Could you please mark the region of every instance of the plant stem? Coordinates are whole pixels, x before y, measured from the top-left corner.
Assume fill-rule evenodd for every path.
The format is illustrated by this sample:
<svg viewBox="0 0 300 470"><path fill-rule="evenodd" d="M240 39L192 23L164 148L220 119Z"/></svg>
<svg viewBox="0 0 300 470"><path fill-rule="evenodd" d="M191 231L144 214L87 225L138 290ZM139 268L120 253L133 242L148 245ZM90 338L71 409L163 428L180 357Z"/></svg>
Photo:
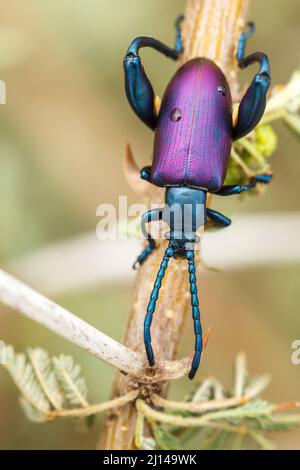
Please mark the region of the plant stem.
<svg viewBox="0 0 300 470"><path fill-rule="evenodd" d="M231 157L235 162L241 169L244 173L246 177L250 179L252 177L255 175L255 171L254 173L246 164L238 154L232 146L231 153Z"/></svg>
<svg viewBox="0 0 300 470"><path fill-rule="evenodd" d="M258 151L255 146L251 144L251 143L246 137L243 138L239 140L239 144L245 148L251 155L256 161L259 166L260 169L262 170L265 166L265 161L263 157Z"/></svg>
<svg viewBox="0 0 300 470"><path fill-rule="evenodd" d="M122 407L128 403L133 402L138 396L139 392L135 390L130 392L125 395L115 399L95 405L89 405L83 408L66 410L59 411L55 411L48 413L49 420L58 418L69 417L87 417L99 413L106 412L106 411Z"/></svg>
<svg viewBox="0 0 300 470"><path fill-rule="evenodd" d="M148 419L165 424L171 425L177 427L189 428L198 427L210 427L223 430L234 432L244 433L247 430L244 427L231 425L223 422L216 422L210 419L209 414L204 416L198 417L184 417L177 415L167 414L156 410L151 407L145 403L142 399L138 399L136 403L137 410L141 413Z"/></svg>
<svg viewBox="0 0 300 470"><path fill-rule="evenodd" d="M246 396L236 397L232 397L227 399L221 400L213 400L202 402L179 402L175 401L167 400L155 394L151 395L151 400L155 406L177 410L183 410L192 412L197 413L205 413L211 411L230 408L240 406L249 402L249 398Z"/></svg>
<svg viewBox="0 0 300 470"><path fill-rule="evenodd" d="M90 353L119 369L134 375L138 375L144 368L142 357L137 354L103 333L65 309L27 286L23 283L4 271L0 269L0 301L47 328L75 344Z"/></svg>
<svg viewBox="0 0 300 470"><path fill-rule="evenodd" d="M80 347L89 353L110 364L118 369L143 383L159 382L179 378L186 373L190 365L191 358L185 358L179 361L158 361L156 371L154 375L145 368L145 364L143 356L126 347L103 333L54 302L27 286L23 283L4 271L0 269L0 302L14 309L25 316L38 323Z"/></svg>

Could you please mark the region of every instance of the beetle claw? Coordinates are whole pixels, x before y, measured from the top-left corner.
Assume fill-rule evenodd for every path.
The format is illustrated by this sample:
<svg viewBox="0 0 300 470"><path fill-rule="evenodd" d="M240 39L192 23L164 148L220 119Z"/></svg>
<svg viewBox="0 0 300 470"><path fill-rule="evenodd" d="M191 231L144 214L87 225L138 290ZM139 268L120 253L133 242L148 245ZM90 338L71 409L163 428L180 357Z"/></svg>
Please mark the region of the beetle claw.
<svg viewBox="0 0 300 470"><path fill-rule="evenodd" d="M133 263L132 267L133 269L133 270L137 271L139 266L140 266L140 263L138 259Z"/></svg>

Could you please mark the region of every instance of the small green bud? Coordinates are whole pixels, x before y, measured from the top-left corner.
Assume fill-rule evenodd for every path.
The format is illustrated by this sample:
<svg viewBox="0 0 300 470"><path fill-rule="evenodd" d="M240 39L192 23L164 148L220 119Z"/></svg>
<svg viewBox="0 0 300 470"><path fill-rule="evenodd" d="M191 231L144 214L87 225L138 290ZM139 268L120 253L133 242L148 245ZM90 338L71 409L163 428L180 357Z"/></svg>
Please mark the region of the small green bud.
<svg viewBox="0 0 300 470"><path fill-rule="evenodd" d="M270 125L262 125L257 127L255 131L256 143L255 145L257 149L264 157L268 157L276 151L277 147L278 139L276 134L273 129Z"/></svg>

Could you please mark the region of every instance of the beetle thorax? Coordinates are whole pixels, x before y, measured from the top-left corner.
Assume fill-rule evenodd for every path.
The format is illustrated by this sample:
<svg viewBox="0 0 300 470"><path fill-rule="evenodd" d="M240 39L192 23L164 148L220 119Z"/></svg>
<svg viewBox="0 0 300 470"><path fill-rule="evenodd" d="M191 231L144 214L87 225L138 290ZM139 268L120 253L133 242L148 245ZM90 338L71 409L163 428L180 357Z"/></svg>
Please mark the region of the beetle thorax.
<svg viewBox="0 0 300 470"><path fill-rule="evenodd" d="M175 249L175 253L180 256L182 252L183 255L186 250L192 249L193 245L198 242L199 239L196 234L199 227L205 224L206 220L206 192L200 189L196 189L187 187L171 187L166 190L165 204L163 212L163 220L170 226L170 231L166 234L166 238L170 240L171 246Z"/></svg>

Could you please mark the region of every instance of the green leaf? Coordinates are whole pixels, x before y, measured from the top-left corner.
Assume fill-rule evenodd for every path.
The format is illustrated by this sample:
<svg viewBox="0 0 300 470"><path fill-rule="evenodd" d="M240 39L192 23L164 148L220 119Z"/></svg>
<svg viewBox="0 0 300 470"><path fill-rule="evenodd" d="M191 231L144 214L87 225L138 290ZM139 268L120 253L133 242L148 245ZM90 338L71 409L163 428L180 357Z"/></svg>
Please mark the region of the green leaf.
<svg viewBox="0 0 300 470"><path fill-rule="evenodd" d="M60 387L53 369L53 365L48 353L40 348L33 349L28 347L28 355L37 378L44 392L53 408L60 411L63 407L63 396L61 392Z"/></svg>
<svg viewBox="0 0 300 470"><path fill-rule="evenodd" d="M256 145L259 152L265 157L269 157L276 151L278 144L278 138L272 127L269 125L259 125L255 130L255 136L257 141Z"/></svg>
<svg viewBox="0 0 300 470"><path fill-rule="evenodd" d="M28 354L29 362L24 353L16 353L11 345L6 347L6 361L4 365L10 375L17 386L21 394L20 401L21 406L28 419L35 422L42 422L53 419L60 416L60 412L62 412L69 407L84 408L88 406L86 385L84 380L80 375L81 370L79 365L75 364L72 358L68 356L62 356L51 359L48 353L40 348L28 348ZM76 419L77 426L80 430L88 428L93 422L93 416L85 418Z"/></svg>
<svg viewBox="0 0 300 470"><path fill-rule="evenodd" d="M143 450L156 450L156 443L154 439L150 438L146 438L143 440L142 449Z"/></svg>
<svg viewBox="0 0 300 470"><path fill-rule="evenodd" d="M255 377L251 377L248 381L247 385L244 390L244 394L249 398L252 399L258 396L259 395L266 389L270 382L270 376L266 374L259 376Z"/></svg>
<svg viewBox="0 0 300 470"><path fill-rule="evenodd" d="M247 426L266 431L271 432L283 432L291 430L299 426L300 422L300 415L292 415L276 414L267 416L247 418L246 422Z"/></svg>
<svg viewBox="0 0 300 470"><path fill-rule="evenodd" d="M17 386L27 401L32 406L41 412L45 414L49 412L51 407L48 399L36 376L33 368L31 364L27 362L25 354L16 354L12 346L8 346L6 350L6 362L5 366Z"/></svg>
<svg viewBox="0 0 300 470"><path fill-rule="evenodd" d="M36 423L41 423L45 422L49 420L49 417L44 413L40 411L35 407L30 404L25 398L21 396L19 400L20 402L21 407L25 414L28 420L29 420Z"/></svg>
<svg viewBox="0 0 300 470"><path fill-rule="evenodd" d="M224 420L228 421L233 424L240 424L244 419L249 418L257 418L267 416L271 414L274 409L274 405L262 400L256 400L249 403L239 407L231 409L222 410L208 414L208 417L210 417L210 420Z"/></svg>
<svg viewBox="0 0 300 470"><path fill-rule="evenodd" d="M275 446L273 442L265 437L262 433L256 432L258 433L252 433L251 436L251 440L258 444L264 450L274 450Z"/></svg>
<svg viewBox="0 0 300 470"><path fill-rule="evenodd" d="M169 429L168 426L163 425L159 425L155 423L151 423L151 426L153 433L157 446L160 450L177 450L179 447L178 441L174 435Z"/></svg>
<svg viewBox="0 0 300 470"><path fill-rule="evenodd" d="M87 389L85 381L80 375L81 371L81 367L77 364L75 364L73 358L70 356L61 355L53 358L53 363L56 376L63 390L66 399L68 403L71 407L87 407L89 404L87 400Z"/></svg>

